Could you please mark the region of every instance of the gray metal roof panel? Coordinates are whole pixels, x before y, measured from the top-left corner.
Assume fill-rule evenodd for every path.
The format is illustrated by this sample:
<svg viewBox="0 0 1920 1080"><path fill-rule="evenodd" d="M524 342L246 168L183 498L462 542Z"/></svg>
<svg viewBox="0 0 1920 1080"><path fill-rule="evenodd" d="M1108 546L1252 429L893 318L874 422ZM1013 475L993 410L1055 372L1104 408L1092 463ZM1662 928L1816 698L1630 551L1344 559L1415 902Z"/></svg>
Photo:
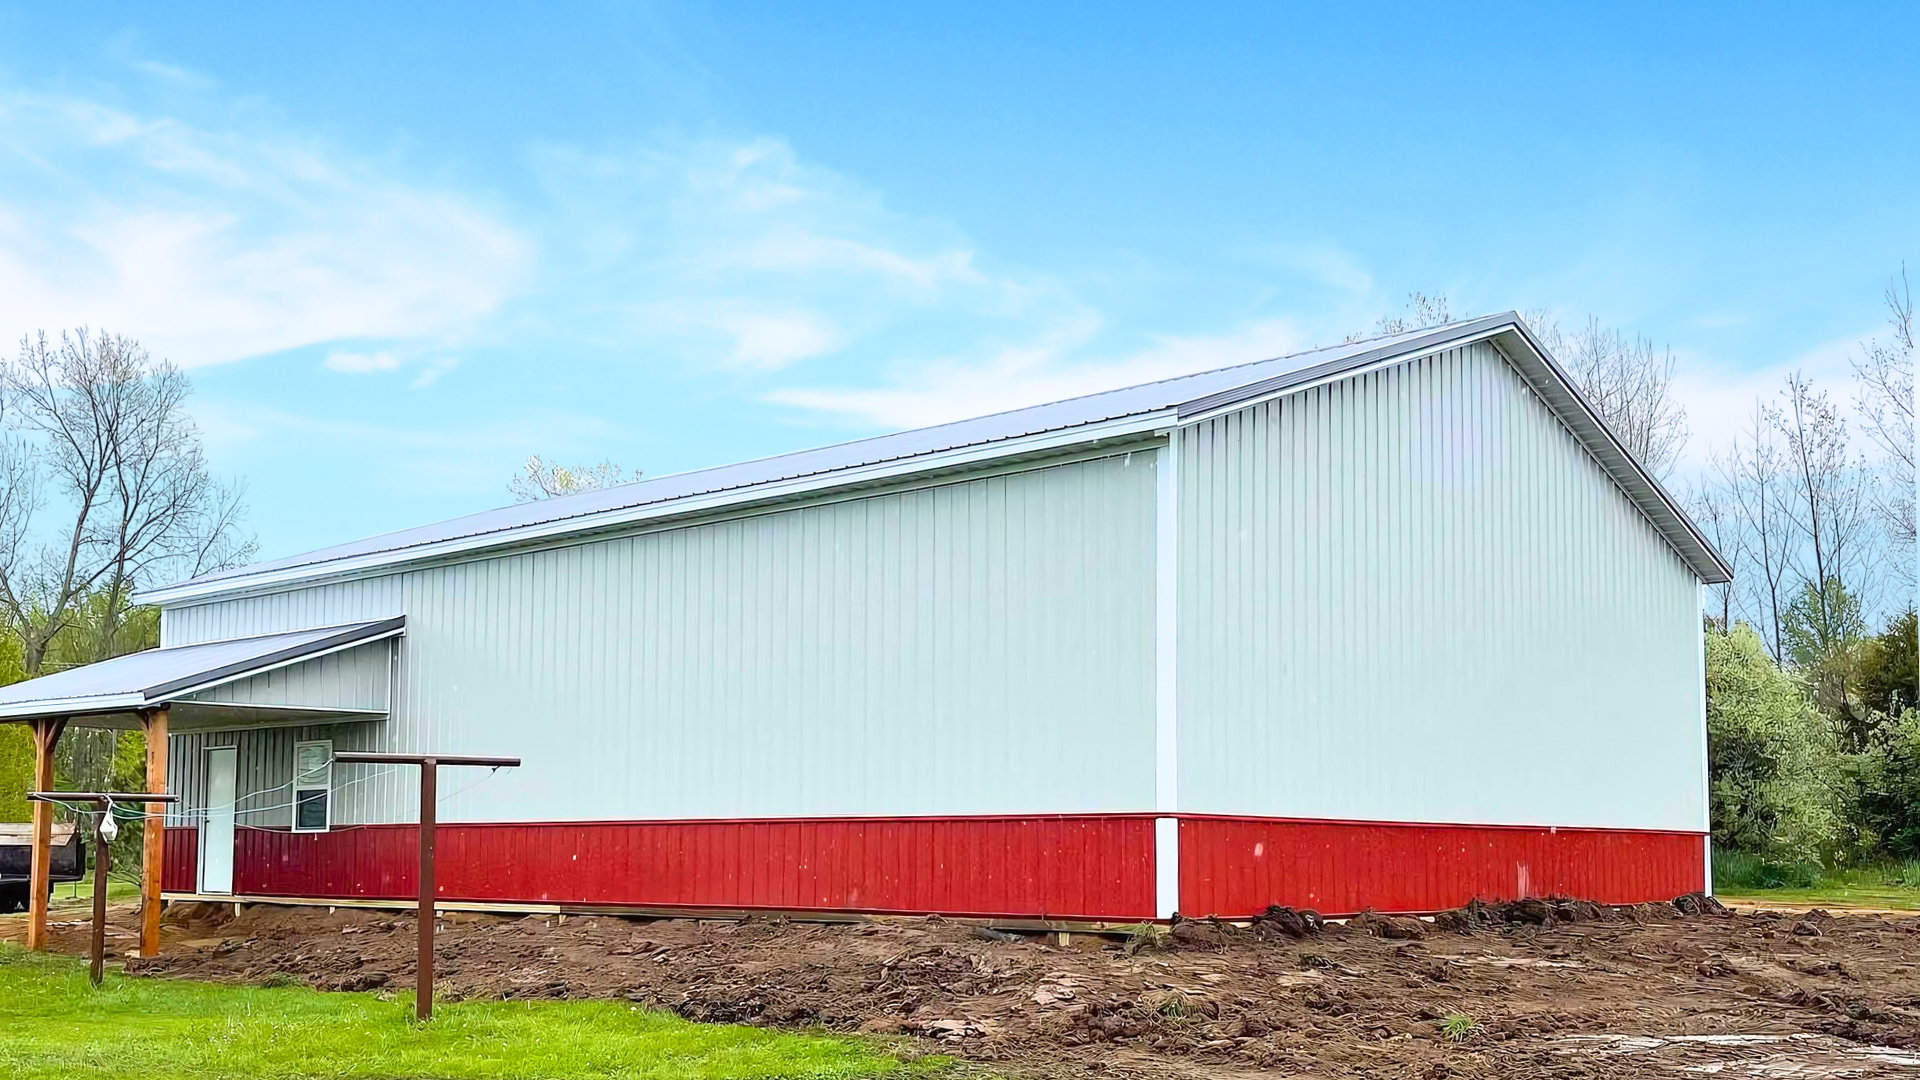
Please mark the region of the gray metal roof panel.
<svg viewBox="0 0 1920 1080"><path fill-rule="evenodd" d="M410 548L612 511L656 504L1062 430L1172 408L1191 400L1259 382L1302 368L1336 364L1347 357L1384 351L1403 351L1403 340L1436 336L1433 330L1330 347L923 428L632 483L602 490L508 506L199 577L186 584L202 583Z"/></svg>
<svg viewBox="0 0 1920 1080"><path fill-rule="evenodd" d="M0 687L0 713L14 714L36 702L75 702L87 699L117 699L136 697L155 704L180 691L238 678L280 664L397 632L404 627L404 616L391 619L138 652Z"/></svg>

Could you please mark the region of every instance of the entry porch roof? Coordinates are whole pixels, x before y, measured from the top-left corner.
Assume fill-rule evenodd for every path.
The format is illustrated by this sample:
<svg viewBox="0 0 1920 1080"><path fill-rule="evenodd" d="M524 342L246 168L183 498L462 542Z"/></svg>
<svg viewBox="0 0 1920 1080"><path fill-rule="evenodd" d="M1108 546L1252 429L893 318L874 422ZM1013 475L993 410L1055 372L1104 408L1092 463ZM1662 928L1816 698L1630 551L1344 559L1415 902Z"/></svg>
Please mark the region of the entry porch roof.
<svg viewBox="0 0 1920 1080"><path fill-rule="evenodd" d="M405 616L284 633L147 650L0 687L0 723L60 717L80 726L137 727L140 712L167 704L172 731L250 723L354 721L384 717L384 709L341 707L319 695L305 701L297 690L289 699L271 702L210 700L206 692L339 652L398 637L404 633Z"/></svg>

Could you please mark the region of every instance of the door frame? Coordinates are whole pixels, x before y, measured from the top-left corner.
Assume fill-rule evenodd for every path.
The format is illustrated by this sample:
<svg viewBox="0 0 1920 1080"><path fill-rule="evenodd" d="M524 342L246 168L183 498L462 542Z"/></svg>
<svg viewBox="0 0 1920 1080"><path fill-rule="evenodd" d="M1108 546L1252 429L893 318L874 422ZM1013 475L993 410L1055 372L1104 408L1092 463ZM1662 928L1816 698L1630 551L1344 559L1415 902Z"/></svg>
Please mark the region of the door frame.
<svg viewBox="0 0 1920 1080"><path fill-rule="evenodd" d="M200 830L200 847L198 891L209 894L215 893L231 895L233 891L238 792L238 746L206 748L207 801L205 826ZM212 855L219 850L212 842L216 815L224 815L226 838L224 857L226 881L223 888L214 888L209 871L213 865ZM229 791L223 808L217 798L215 784L216 762L223 753L230 772Z"/></svg>

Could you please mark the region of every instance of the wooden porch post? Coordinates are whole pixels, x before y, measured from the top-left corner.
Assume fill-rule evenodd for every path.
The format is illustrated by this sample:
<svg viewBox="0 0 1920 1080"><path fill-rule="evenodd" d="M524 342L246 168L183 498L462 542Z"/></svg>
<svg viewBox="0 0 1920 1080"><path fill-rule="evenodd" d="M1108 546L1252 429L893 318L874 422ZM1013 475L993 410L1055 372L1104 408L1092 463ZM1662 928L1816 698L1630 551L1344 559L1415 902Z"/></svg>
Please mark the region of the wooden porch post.
<svg viewBox="0 0 1920 1080"><path fill-rule="evenodd" d="M49 803L36 801L32 808L32 839L29 890L29 918L27 936L27 949L37 951L46 947L51 860L51 836L54 807ZM34 790L49 791L54 790L54 750L67 722L64 718L58 719L49 718L30 721L35 745Z"/></svg>
<svg viewBox="0 0 1920 1080"><path fill-rule="evenodd" d="M162 877L164 859L165 803L144 803L141 907L142 915L140 955L149 958L157 956L160 948L160 928ZM167 786L168 751L168 708L163 705L142 714L146 748L146 791L151 794L164 794Z"/></svg>

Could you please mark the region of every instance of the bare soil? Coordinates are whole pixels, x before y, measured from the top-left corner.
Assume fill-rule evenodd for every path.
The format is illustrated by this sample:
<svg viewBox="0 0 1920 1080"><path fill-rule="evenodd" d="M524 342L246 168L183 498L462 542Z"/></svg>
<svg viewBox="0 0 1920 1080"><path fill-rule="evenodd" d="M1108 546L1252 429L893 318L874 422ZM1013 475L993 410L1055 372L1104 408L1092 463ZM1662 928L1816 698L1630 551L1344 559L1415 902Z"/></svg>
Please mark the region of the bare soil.
<svg viewBox="0 0 1920 1080"><path fill-rule="evenodd" d="M1017 936L931 917L830 925L755 918L744 921L448 914L440 925L437 988L442 998L627 998L699 1020L900 1034L918 1048L985 1063L993 1073L1016 1076L1578 1077L1720 1075L1735 1077L1920 1077L1920 918L1727 910L1691 896L1673 903L1616 908L1566 901L1532 901L1446 913L1431 921L1366 915L1342 925L1278 908L1249 928L1202 921L1122 938ZM411 916L353 910L186 905L169 909L162 957L126 960L127 972L255 984L293 980L332 990L410 989L416 940ZM55 926L56 948L83 950L88 926L83 920ZM132 913L118 929L110 948L131 947Z"/></svg>

